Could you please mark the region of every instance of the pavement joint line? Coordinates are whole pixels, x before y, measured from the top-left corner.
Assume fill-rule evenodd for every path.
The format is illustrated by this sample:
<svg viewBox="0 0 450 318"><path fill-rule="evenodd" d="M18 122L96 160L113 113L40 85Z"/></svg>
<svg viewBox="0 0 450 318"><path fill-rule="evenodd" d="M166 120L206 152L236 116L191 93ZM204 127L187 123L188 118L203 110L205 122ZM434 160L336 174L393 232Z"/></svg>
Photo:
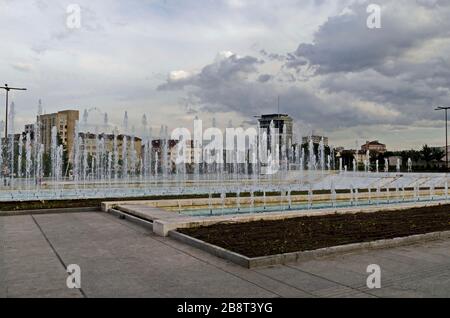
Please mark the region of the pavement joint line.
<svg viewBox="0 0 450 318"><path fill-rule="evenodd" d="M224 269L217 265L211 263L192 254L170 244L162 240L155 236L150 235L145 237L147 237L178 251L195 259L203 263L213 267L219 270L235 277L241 280L251 284L266 291L279 297L279 298L283 298L283 296L258 284L244 278L238 275ZM115 217L112 218L116 221L115 222L133 230L138 233L142 233L135 228L129 225L127 225L128 221L121 222ZM136 226L143 227L138 225ZM288 284L282 283L286 285ZM273 278L270 279L274 280Z"/></svg>
<svg viewBox="0 0 450 318"><path fill-rule="evenodd" d="M150 237L153 239L159 242L180 252L184 254L194 258L203 263L213 267L217 269L233 276L243 281L244 281L264 290L281 298L285 298L283 296L256 283L242 277L236 274L224 269L219 266L209 262L201 258L181 249L159 239L154 237ZM230 264L234 264L232 263L230 262Z"/></svg>
<svg viewBox="0 0 450 318"><path fill-rule="evenodd" d="M402 283L406 281L410 281L411 279L418 278L426 278L431 277L442 274L445 274L447 271L450 272L450 266L446 265L435 265L430 267L417 270L401 275L397 275L396 278L392 278L383 280L384 281L383 286L390 287L397 283ZM406 263L393 258L382 255L378 256L390 261L397 261L405 265L410 265L410 263Z"/></svg>
<svg viewBox="0 0 450 318"><path fill-rule="evenodd" d="M259 271L245 268L241 268L244 270L248 270L254 273L255 274L259 275L274 281L281 284L292 288L310 295L314 297L318 297L318 296L312 293L285 282L260 272ZM209 262L205 261L206 263L219 269L223 271L228 272L220 267L220 266L209 263ZM218 258L218 259L234 265L234 263L223 259ZM242 279L241 277L240 277L236 274L230 273L231 274L238 277ZM189 255L194 257L196 257L188 253L185 254ZM243 279L244 281L248 281L244 279ZM254 284L258 286L260 285ZM269 291L273 293L275 292ZM282 297L281 294L280 297Z"/></svg>
<svg viewBox="0 0 450 318"><path fill-rule="evenodd" d="M314 277L320 278L322 279L341 286L349 288L355 291L356 291L372 296L379 298L379 296L373 294L363 290L356 288L355 288L350 285L343 284L339 282L333 280L326 277L306 271L300 269L296 267L289 265L284 265L287 267L300 272L310 275Z"/></svg>
<svg viewBox="0 0 450 318"><path fill-rule="evenodd" d="M339 298L345 296L349 296L358 294L362 294L371 296L375 297L377 297L360 289L356 288L347 288L346 286L347 290L345 291L339 291L338 288L342 288L342 286L337 286L334 290L329 288L328 293L321 294L320 297L324 297L328 298L337 297ZM366 286L362 286L361 288L366 288Z"/></svg>
<svg viewBox="0 0 450 318"><path fill-rule="evenodd" d="M63 267L65 272L67 271L67 266L49 239L35 218L34 215L30 215L36 225L54 253ZM88 298L83 289L82 288L78 289L78 290L84 298Z"/></svg>
<svg viewBox="0 0 450 318"><path fill-rule="evenodd" d="M435 274L440 275L440 274L445 274L447 270L450 270L450 267L447 265L438 265L427 269L419 270L408 273L409 274L398 275L394 278L387 279L383 279L383 287L390 287L397 283L401 283L418 277L420 278L424 278L436 276ZM364 284L359 285L350 285L355 289L365 288ZM393 259L382 255L378 256L388 260L393 262ZM409 265L409 263L401 262L404 264ZM352 253L346 255L352 255Z"/></svg>
<svg viewBox="0 0 450 318"><path fill-rule="evenodd" d="M326 294L321 295L321 297L330 298L342 298L349 297L354 298L355 295L357 295L361 294L368 295L360 291L350 290L348 291L337 292Z"/></svg>
<svg viewBox="0 0 450 318"><path fill-rule="evenodd" d="M394 260L398 262L409 266L410 262L407 262L397 258L395 257L399 256L395 252L388 249L387 251L386 249L387 255L380 255L380 257L389 260ZM419 244L414 244L407 246L403 246L404 248L413 247L419 247L424 245L422 244L426 242L419 242ZM399 255L406 258L411 258L409 259L413 260L415 259L407 255ZM448 257L448 255L438 254L430 254L433 255L438 255L444 257ZM441 239L443 240L432 241L435 242L446 242L446 239Z"/></svg>
<svg viewBox="0 0 450 318"><path fill-rule="evenodd" d="M59 208L41 209L27 210L5 211L0 211L0 217L20 216L29 215L37 215L60 214L68 214L83 213L96 212L101 211L101 207L81 207L77 208Z"/></svg>
<svg viewBox="0 0 450 318"><path fill-rule="evenodd" d="M341 298L347 296L351 296L357 294L361 294L361 292L350 289L342 290L342 286L333 286L335 287L322 289L316 291L320 294L319 297L324 298L332 298L336 297Z"/></svg>
<svg viewBox="0 0 450 318"><path fill-rule="evenodd" d="M396 276L397 278L384 279L382 284L383 288L392 287L400 288L401 284L412 280L416 278L427 278L437 276L446 275L446 271L449 270L450 272L450 267L447 265L439 265L441 266L436 266L426 269L415 271L407 274ZM353 288L358 290L366 287L363 285L358 286L353 286ZM384 256L379 256L381 257L392 261L392 259Z"/></svg>
<svg viewBox="0 0 450 318"><path fill-rule="evenodd" d="M262 273L257 270L250 270L258 274L275 281L282 284L290 287L305 293L316 298L320 297L320 296L315 294L315 293L304 290L298 287L288 283L276 278L272 277L269 275Z"/></svg>

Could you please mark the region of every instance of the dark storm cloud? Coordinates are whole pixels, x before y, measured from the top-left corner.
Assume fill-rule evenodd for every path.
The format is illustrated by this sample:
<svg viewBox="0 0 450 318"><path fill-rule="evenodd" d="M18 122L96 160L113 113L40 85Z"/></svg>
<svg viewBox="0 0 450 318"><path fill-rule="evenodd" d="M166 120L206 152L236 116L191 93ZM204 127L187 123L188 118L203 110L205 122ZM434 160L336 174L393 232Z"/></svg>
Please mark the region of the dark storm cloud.
<svg viewBox="0 0 450 318"><path fill-rule="evenodd" d="M246 117L251 117L264 113L277 111L277 98L280 97L281 105L281 111L288 113L297 119L319 127L326 123L329 129L341 127L347 127L356 123L361 124L368 124L385 123L390 120L382 114L362 111L347 103L346 99L332 99L333 105L317 96L310 90L305 87L294 85L287 87L279 87L277 83L265 79L274 77L269 74L262 74L253 78L250 74L257 75L258 59L249 57L243 58L232 56L224 60L217 61L205 67L199 74L177 79L170 79L164 84L160 86L160 90L179 90L184 89L195 98L195 102L199 105L201 110L213 113L220 112L237 112Z"/></svg>
<svg viewBox="0 0 450 318"><path fill-rule="evenodd" d="M394 121L399 124L411 125L420 120L441 118L434 112L430 111L434 105L448 104L450 82L449 43L450 29L450 1L418 0L416 1L383 1L382 22L382 29L372 30L366 27L367 14L365 10L367 3L353 5L351 13L331 18L317 31L313 44L300 44L294 55L299 59L306 58L322 80L320 85L327 93L343 93L351 95L356 99L383 105L401 114ZM420 50L431 56L421 57ZM432 42L442 41L441 45ZM433 44L437 50L433 52Z"/></svg>
<svg viewBox="0 0 450 318"><path fill-rule="evenodd" d="M227 57L218 59L216 62L206 66L202 69L200 73L179 79L177 78L169 78L166 83L158 87L159 90L167 90L180 89L186 86L198 86L204 88L202 89L214 88L226 82L233 82L257 72L257 66L264 63L264 62L252 56L240 57L234 54L233 54Z"/></svg>
<svg viewBox="0 0 450 318"><path fill-rule="evenodd" d="M282 112L288 113L298 120L320 129L329 130L374 125L412 126L426 120L438 120L440 115L431 111L433 105L449 104L450 70L450 2L435 0L389 0L379 2L382 7L382 29L371 30L366 26L368 1L354 3L342 14L329 18L316 32L312 43L301 43L296 51L282 55L260 49L259 54L269 63L278 64L278 69L272 73L260 70L261 61L254 57L240 58L234 55L205 66L199 74L183 77L170 78L159 89L186 89L196 100L204 111L215 112L233 111L249 116L276 111L277 95L281 100Z"/></svg>
<svg viewBox="0 0 450 318"><path fill-rule="evenodd" d="M267 74L263 74L258 77L258 81L262 83L265 83L273 79L274 77L273 75Z"/></svg>
<svg viewBox="0 0 450 318"><path fill-rule="evenodd" d="M379 1L383 5L382 16L382 29L369 29L366 23L368 15L366 9L369 2L359 3L351 6L349 12L338 16L332 17L321 27L315 35L313 44L301 43L294 54L299 60L307 59L311 65L316 66L318 73L323 74L337 72L356 72L371 68L376 68L389 59L398 58L408 50L422 45L433 38L449 36L450 32L449 6L450 2L430 1L422 1L418 2L402 0Z"/></svg>
<svg viewBox="0 0 450 318"><path fill-rule="evenodd" d="M280 54L274 53L270 53L265 50L266 49L261 49L259 52L262 56L270 60L275 61L284 61L286 58L286 56Z"/></svg>

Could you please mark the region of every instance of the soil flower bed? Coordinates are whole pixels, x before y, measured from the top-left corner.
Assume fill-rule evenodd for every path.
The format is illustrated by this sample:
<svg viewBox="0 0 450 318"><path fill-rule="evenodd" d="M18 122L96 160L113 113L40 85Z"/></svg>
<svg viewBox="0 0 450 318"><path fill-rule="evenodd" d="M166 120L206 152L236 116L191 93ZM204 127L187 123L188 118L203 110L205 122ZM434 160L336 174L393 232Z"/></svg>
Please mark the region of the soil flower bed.
<svg viewBox="0 0 450 318"><path fill-rule="evenodd" d="M371 213L345 214L336 214L325 216L315 216L273 221L260 221L244 223L220 224L210 226L179 230L179 232L248 257L255 257L314 250L329 247L357 243L369 242L384 239L390 239L443 231L450 231L450 205L433 206L399 211L390 211Z"/></svg>

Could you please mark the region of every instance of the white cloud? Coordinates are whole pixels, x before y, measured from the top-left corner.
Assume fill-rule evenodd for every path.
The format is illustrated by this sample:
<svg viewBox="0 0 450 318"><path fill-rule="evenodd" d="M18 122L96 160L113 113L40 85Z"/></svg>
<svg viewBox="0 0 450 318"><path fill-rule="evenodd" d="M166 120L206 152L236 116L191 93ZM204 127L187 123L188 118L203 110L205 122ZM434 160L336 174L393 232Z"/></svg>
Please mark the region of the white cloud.
<svg viewBox="0 0 450 318"><path fill-rule="evenodd" d="M175 81L187 79L192 76L190 72L188 72L181 70L177 70L179 71L174 71L170 72L169 79L171 81Z"/></svg>
<svg viewBox="0 0 450 318"><path fill-rule="evenodd" d="M28 72L32 71L33 67L31 64L25 63L13 63L12 66L15 70L26 72Z"/></svg>

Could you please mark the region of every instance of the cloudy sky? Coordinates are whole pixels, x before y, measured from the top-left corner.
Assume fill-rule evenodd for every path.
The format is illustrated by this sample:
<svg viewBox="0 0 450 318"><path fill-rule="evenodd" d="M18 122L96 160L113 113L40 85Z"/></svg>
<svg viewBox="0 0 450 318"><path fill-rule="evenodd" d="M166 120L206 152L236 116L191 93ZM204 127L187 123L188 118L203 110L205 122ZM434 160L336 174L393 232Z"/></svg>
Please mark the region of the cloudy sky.
<svg viewBox="0 0 450 318"><path fill-rule="evenodd" d="M290 114L296 121L296 129L305 135L313 131L329 135L332 144L354 147L367 139L378 139L387 143L390 149L418 148L425 143L436 145L443 144L443 114L432 110L438 105L450 105L450 1L445 0L131 0L65 1L55 0L0 0L0 36L2 43L0 54L0 81L29 88L26 93L13 93L17 116L16 127L21 127L33 119L40 98L47 113L63 109L94 109L90 121L99 122L101 112L108 112L111 123L120 127L125 110L138 132L144 112L156 134L163 123L171 128L188 127L196 115L208 122L215 116L219 127L226 127L231 119L234 126L252 124L255 115L277 111L277 99L279 95L281 112ZM369 29L366 22L369 15L366 10L371 2L381 5L382 29ZM68 5L74 3L81 7L81 28L68 28ZM5 117L2 106L0 118Z"/></svg>

